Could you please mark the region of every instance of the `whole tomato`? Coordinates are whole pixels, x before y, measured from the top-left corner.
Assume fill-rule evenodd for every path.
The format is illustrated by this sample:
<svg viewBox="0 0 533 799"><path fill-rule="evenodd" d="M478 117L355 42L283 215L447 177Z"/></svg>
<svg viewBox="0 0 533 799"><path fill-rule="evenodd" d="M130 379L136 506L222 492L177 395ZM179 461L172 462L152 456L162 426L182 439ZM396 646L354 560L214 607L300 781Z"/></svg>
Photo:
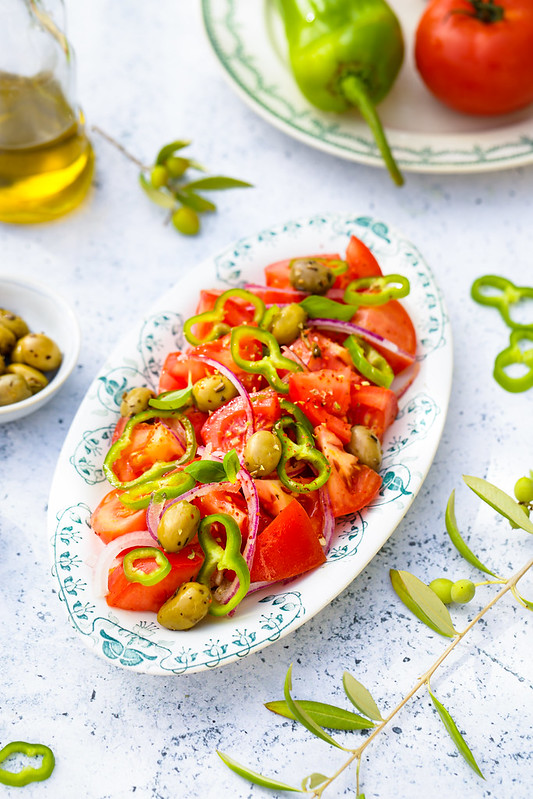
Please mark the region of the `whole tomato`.
<svg viewBox="0 0 533 799"><path fill-rule="evenodd" d="M432 0L421 17L415 37L415 60L420 75L431 92L441 101L455 110L472 114L485 115L504 114L526 106L533 101L533 0Z"/></svg>

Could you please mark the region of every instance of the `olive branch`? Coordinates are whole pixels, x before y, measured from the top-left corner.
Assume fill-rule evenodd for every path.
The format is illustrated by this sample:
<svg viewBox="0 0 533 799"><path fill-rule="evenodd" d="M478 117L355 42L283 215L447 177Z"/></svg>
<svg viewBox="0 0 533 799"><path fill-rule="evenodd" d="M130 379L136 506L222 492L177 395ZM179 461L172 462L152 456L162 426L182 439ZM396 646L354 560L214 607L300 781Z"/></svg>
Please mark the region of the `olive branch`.
<svg viewBox="0 0 533 799"><path fill-rule="evenodd" d="M533 557L514 574L507 578L498 575L480 561L464 540L459 530L455 515L455 491L448 500L445 518L446 529L451 541L465 560L478 569L493 578L475 584L468 580L461 580L456 583L440 578L427 585L409 572L390 569L390 577L393 588L404 604L425 624L439 634L452 639L440 656L418 679L412 688L387 716L383 717L370 692L350 672L343 672L343 686L346 696L359 713L312 700L295 700L292 695L292 663L287 672L284 685L284 700L270 702L265 705L272 712L297 721L315 736L349 754L347 760L330 776L315 772L304 777L299 788L289 785L251 770L224 753L216 751L227 767L250 782L273 790L302 793L318 799L346 769L355 763L357 799L366 799L360 791L360 771L362 756L365 750L418 691L425 687L438 715L462 757L480 778L485 779L473 754L449 712L434 694L430 682L433 675L455 648L485 615L509 592L526 609L533 610L533 603L518 593L517 584L533 565ZM462 476L468 487L510 523L511 527L533 534L533 522L528 518L533 506L533 471L529 477L520 477L515 486L515 499L482 478ZM503 586L472 619L462 631L455 630L447 605L452 601L464 603L473 599L477 585L496 584ZM367 738L355 748L342 746L327 730L372 730Z"/></svg>

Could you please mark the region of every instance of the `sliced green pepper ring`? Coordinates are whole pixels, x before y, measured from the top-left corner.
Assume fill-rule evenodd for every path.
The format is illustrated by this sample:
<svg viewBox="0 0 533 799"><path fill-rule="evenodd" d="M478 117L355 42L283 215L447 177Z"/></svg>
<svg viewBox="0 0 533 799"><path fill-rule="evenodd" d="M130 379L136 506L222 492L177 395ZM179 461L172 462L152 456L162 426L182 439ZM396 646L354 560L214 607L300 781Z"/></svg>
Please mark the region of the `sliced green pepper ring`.
<svg viewBox="0 0 533 799"><path fill-rule="evenodd" d="M211 577L216 567L221 571L225 569L234 571L239 581L239 588L226 604L222 604L214 598L209 607L209 613L216 616L226 615L237 606L247 593L250 585L250 573L246 562L240 550L242 542L240 530L236 522L231 516L221 513L217 513L206 516L201 521L198 532L198 539L204 553L205 559L196 580L211 589ZM224 527L226 535L226 543L224 548L214 539L210 529L213 523L219 523Z"/></svg>
<svg viewBox="0 0 533 799"><path fill-rule="evenodd" d="M279 403L281 410L293 416L295 420L303 426L312 437L314 431L312 424L301 408L284 398L280 398Z"/></svg>
<svg viewBox="0 0 533 799"><path fill-rule="evenodd" d="M220 336L216 328L217 323L223 323L225 315L225 305L228 300L235 298L241 299L254 306L253 324L258 325L260 324L265 312L265 305L262 299L247 290L238 288L234 288L226 291L218 297L212 310L198 314L188 319L185 323L183 329L184 336L189 343L195 346L212 341ZM197 338L191 330L198 323L211 323L211 328L208 334L202 339Z"/></svg>
<svg viewBox="0 0 533 799"><path fill-rule="evenodd" d="M512 321L510 313L510 308L525 299L533 299L533 287L518 287L508 279L497 275L485 275L475 280L471 288L471 297L479 304L497 308L505 323L512 329L524 329L533 325L533 320L528 324L522 324ZM497 293L486 293L493 290Z"/></svg>
<svg viewBox="0 0 533 799"><path fill-rule="evenodd" d="M123 557L123 565L124 575L129 582L136 582L146 586L151 586L155 585L165 578L171 572L171 565L165 554L159 549L155 547L141 547L130 551ZM135 561L153 559L156 561L156 568L147 573L135 565Z"/></svg>
<svg viewBox="0 0 533 799"><path fill-rule="evenodd" d="M157 503L167 500L176 498L194 487L195 481L191 475L183 471L176 471L168 473L160 478L155 480L149 480L137 486L126 491L118 497L122 503L127 507L135 510L147 508L152 500Z"/></svg>
<svg viewBox="0 0 533 799"><path fill-rule="evenodd" d="M126 490L156 479L179 466L192 460L196 453L197 444L194 429L189 419L178 410L146 410L132 416L125 426L121 435L110 448L104 460L102 468L107 479L113 487ZM123 482L118 479L112 469L113 465L130 442L133 429L138 424L156 418L163 419L172 418L179 419L185 429L186 441L186 450L180 458L169 462L157 462L143 474L135 479Z"/></svg>
<svg viewBox="0 0 533 799"><path fill-rule="evenodd" d="M21 787L31 783L46 780L53 772L55 765L55 758L51 749L47 745L36 743L29 743L21 741L10 742L0 750L0 783L15 787ZM43 757L39 767L26 766L17 772L4 769L2 766L9 757L16 754L20 754L30 758L35 757Z"/></svg>
<svg viewBox="0 0 533 799"><path fill-rule="evenodd" d="M279 438L282 450L281 457L277 469L278 475L281 481L289 490L299 493L307 493L319 488L327 482L331 472L331 468L326 457L314 445L314 438L305 425L288 416L284 416L273 426L273 431ZM292 459L308 462L317 473L315 478L308 482L300 482L295 480L288 475L286 469L287 463ZM292 428L297 441L292 440L286 431L287 428Z"/></svg>
<svg viewBox="0 0 533 799"><path fill-rule="evenodd" d="M517 393L527 390L533 386L533 348L522 350L521 346L521 342L525 340L533 341L533 329L527 330L516 330L511 333L510 338L510 346L499 353L495 360L493 376L502 388L510 392ZM527 367L527 371L522 375L515 377L507 373L506 369L516 365Z"/></svg>
<svg viewBox="0 0 533 799"><path fill-rule="evenodd" d="M344 346L348 351L356 369L366 378L377 385L387 388L390 386L394 378L394 373L391 367L383 356L367 343L359 339L355 335L351 335L344 341Z"/></svg>
<svg viewBox="0 0 533 799"><path fill-rule="evenodd" d="M278 370L282 370L294 372L303 370L299 364L281 354L280 346L274 336L265 330L244 325L232 329L231 337L231 352L234 362L244 371L264 376L270 385L281 393L289 393L289 385L283 382L279 376ZM246 339L259 341L267 350L267 354L257 361L252 361L242 358L240 351L240 345Z"/></svg>
<svg viewBox="0 0 533 799"><path fill-rule="evenodd" d="M410 290L410 284L407 278L398 274L391 274L387 275L364 277L353 281L349 284L344 294L344 303L362 306L374 306L381 305L393 299L399 299L408 295Z"/></svg>

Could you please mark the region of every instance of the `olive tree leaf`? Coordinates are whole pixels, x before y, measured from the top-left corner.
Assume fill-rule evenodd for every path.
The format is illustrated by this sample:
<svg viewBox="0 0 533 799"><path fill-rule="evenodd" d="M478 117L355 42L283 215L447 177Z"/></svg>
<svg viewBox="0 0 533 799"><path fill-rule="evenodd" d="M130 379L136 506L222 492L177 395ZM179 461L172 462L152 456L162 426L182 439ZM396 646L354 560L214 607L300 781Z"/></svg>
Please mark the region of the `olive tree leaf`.
<svg viewBox="0 0 533 799"><path fill-rule="evenodd" d="M512 586L511 591L516 599L521 604L527 609L533 611L533 602L528 600L520 594L516 588L516 586Z"/></svg>
<svg viewBox="0 0 533 799"><path fill-rule="evenodd" d="M463 475L463 479L468 487L495 510L510 521L514 523L520 528L530 533L533 533L533 523L525 514L522 507L510 496L503 491L484 479L472 476Z"/></svg>
<svg viewBox="0 0 533 799"><path fill-rule="evenodd" d="M452 542L461 555L472 565L487 574L498 577L494 572L484 565L470 549L464 541L460 534L455 515L455 490L453 490L449 498L446 509L445 518L446 529Z"/></svg>
<svg viewBox="0 0 533 799"><path fill-rule="evenodd" d="M159 152L156 158L156 165L160 165L164 164L166 160L176 152L181 149L190 145L192 141L180 140L176 140L162 147Z"/></svg>
<svg viewBox="0 0 533 799"><path fill-rule="evenodd" d="M317 724L305 710L300 707L299 703L292 698L290 692L292 688L292 663L287 672L284 685L284 692L285 700L295 719L300 722L303 726L316 736L328 743L345 751L347 749L337 742Z"/></svg>
<svg viewBox="0 0 533 799"><path fill-rule="evenodd" d="M310 700L298 700L299 706L319 725L330 729L341 730L372 729L376 725L370 720L351 711L328 704L317 702ZM271 711L287 718L291 719L295 718L284 699L266 703L265 707Z"/></svg>
<svg viewBox="0 0 533 799"><path fill-rule="evenodd" d="M448 609L436 594L426 585L415 576L406 571L391 569L390 574L391 583L395 591L404 604L424 623L436 632L447 637L452 637L458 633L454 628Z"/></svg>
<svg viewBox="0 0 533 799"><path fill-rule="evenodd" d="M460 753L473 770L481 777L485 779L471 751L456 725L450 714L434 694L428 684L429 695L445 727Z"/></svg>
<svg viewBox="0 0 533 799"><path fill-rule="evenodd" d="M302 793L301 789L286 784L262 775L247 768L236 761L227 755L217 750L218 755L229 769L255 784L276 790L296 792Z"/></svg>
<svg viewBox="0 0 533 799"><path fill-rule="evenodd" d="M139 175L139 181L142 188L147 195L153 202L162 207L171 210L176 207L176 202L173 196L166 191L165 190L157 189L151 185L142 172Z"/></svg>
<svg viewBox="0 0 533 799"><path fill-rule="evenodd" d="M325 782L330 778L320 773L314 773L303 778L301 785L303 790L303 791L307 791L312 790Z"/></svg>
<svg viewBox="0 0 533 799"><path fill-rule="evenodd" d="M362 712L366 716L376 721L384 721L375 701L368 690L346 670L343 674L343 687L348 698L356 708Z"/></svg>
<svg viewBox="0 0 533 799"><path fill-rule="evenodd" d="M223 190L227 189L252 187L252 184L233 178L222 176L212 176L210 177L204 178L185 184L180 188L183 190Z"/></svg>
<svg viewBox="0 0 533 799"><path fill-rule="evenodd" d="M174 194L177 200L179 200L183 205L192 209L200 213L216 211L217 206L215 204L192 191L182 192L184 191L175 191Z"/></svg>

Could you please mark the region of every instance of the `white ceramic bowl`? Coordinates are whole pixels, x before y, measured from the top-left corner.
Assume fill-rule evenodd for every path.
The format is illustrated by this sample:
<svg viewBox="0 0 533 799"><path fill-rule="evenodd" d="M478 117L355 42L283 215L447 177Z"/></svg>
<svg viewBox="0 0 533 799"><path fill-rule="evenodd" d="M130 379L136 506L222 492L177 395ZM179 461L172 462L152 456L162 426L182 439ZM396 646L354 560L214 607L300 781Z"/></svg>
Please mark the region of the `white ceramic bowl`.
<svg viewBox="0 0 533 799"><path fill-rule="evenodd" d="M50 382L44 389L27 399L8 405L0 406L0 423L13 421L34 412L46 404L63 385L71 373L78 359L80 347L80 332L77 320L72 310L62 298L48 288L39 284L5 275L0 275L0 307L10 310L22 317L28 325L31 332L44 333L56 342L63 356L61 364L55 375L50 376Z"/></svg>

